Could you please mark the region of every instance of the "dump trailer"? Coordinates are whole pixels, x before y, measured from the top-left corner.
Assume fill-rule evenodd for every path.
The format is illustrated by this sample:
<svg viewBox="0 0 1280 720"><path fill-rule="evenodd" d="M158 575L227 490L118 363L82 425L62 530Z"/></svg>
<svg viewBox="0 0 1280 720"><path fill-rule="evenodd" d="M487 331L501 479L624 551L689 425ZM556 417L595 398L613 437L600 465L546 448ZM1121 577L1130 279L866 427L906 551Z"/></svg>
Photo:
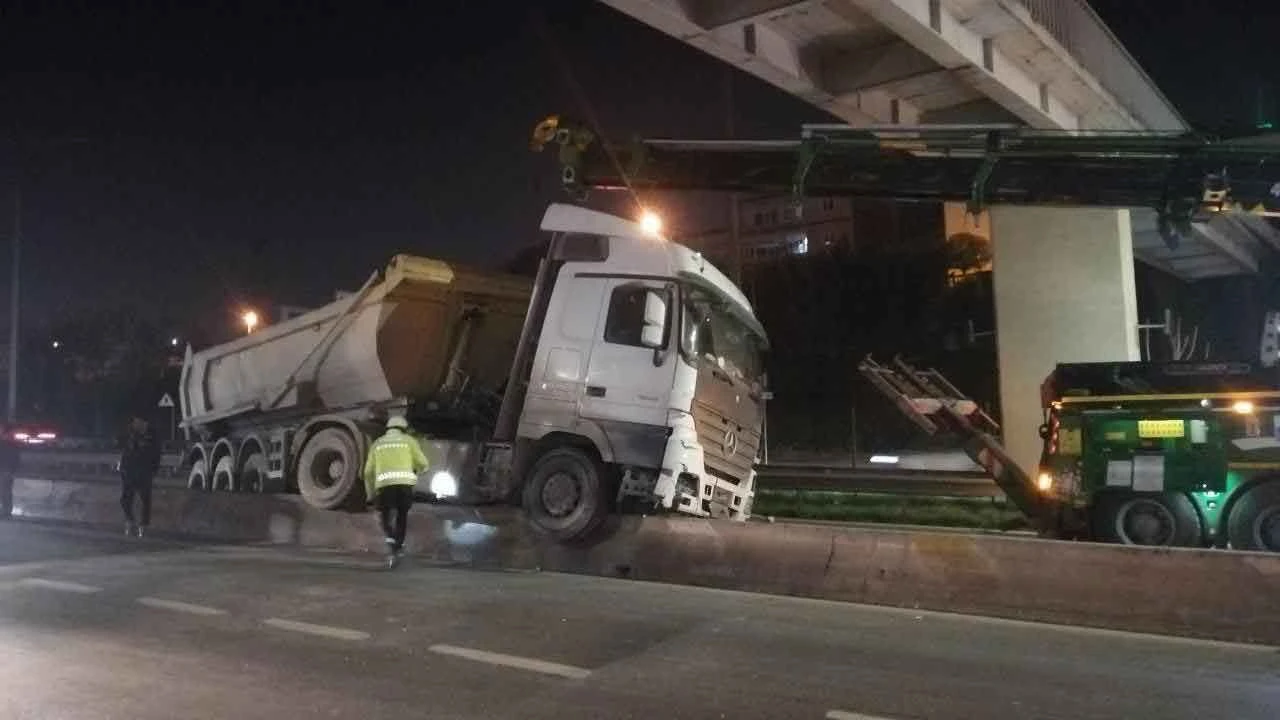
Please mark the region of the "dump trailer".
<svg viewBox="0 0 1280 720"><path fill-rule="evenodd" d="M1211 547L1280 552L1280 372L1245 362L1126 362L1059 364L1041 386L1045 423L1039 428L1044 446L1034 477L1018 467L999 444L999 426L935 370L920 370L898 359L888 367L867 357L858 369L927 433L953 432L963 438L966 452L987 471L1015 505L1045 535L1138 545Z"/></svg>
<svg viewBox="0 0 1280 720"><path fill-rule="evenodd" d="M438 502L522 504L534 525L560 541L578 540L594 532L611 512L668 510L700 517L746 518L750 514L762 424L764 331L741 291L700 255L647 231L635 222L568 204L552 204L541 225L553 237L535 279L480 271L426 258L399 255L354 293L313 311L199 352L186 351L179 391L189 487L217 491L299 493L316 508L358 510L367 504L360 475L367 450L390 414L403 414L433 463L417 487L421 495Z"/></svg>

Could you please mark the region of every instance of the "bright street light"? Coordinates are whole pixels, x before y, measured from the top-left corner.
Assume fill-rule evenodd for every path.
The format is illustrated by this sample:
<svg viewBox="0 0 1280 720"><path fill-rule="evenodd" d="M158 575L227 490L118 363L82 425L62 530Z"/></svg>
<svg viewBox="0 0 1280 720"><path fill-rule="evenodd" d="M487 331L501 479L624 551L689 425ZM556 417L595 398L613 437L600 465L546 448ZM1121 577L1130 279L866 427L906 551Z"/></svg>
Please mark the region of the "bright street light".
<svg viewBox="0 0 1280 720"><path fill-rule="evenodd" d="M648 234L657 236L661 234L663 222L660 216L654 212L649 210L644 210L640 219L640 224L643 231Z"/></svg>
<svg viewBox="0 0 1280 720"><path fill-rule="evenodd" d="M248 333L252 333L259 323L260 319L256 311L252 310L247 310L242 314L241 319Z"/></svg>
<svg viewBox="0 0 1280 720"><path fill-rule="evenodd" d="M179 338L175 337L173 337L170 341L170 346L176 348L179 344Z"/></svg>

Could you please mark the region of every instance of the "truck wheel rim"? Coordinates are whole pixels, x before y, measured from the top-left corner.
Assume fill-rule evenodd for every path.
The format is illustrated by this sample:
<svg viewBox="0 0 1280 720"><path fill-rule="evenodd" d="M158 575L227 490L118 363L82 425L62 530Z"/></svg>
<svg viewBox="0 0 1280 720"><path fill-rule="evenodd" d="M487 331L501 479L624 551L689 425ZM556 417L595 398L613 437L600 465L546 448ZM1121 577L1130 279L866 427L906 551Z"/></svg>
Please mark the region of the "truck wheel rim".
<svg viewBox="0 0 1280 720"><path fill-rule="evenodd" d="M541 494L542 503L547 512L554 517L563 517L571 513L579 505L581 493L577 479L568 472L558 472L549 476L543 486Z"/></svg>
<svg viewBox="0 0 1280 720"><path fill-rule="evenodd" d="M327 489L336 485L343 476L345 469L345 463L341 453L331 450L326 450L317 454L309 469L312 480L320 489Z"/></svg>
<svg viewBox="0 0 1280 720"><path fill-rule="evenodd" d="M1176 521L1169 509L1159 502L1145 499L1136 499L1125 504L1117 515L1117 528L1122 539L1126 544L1156 546L1171 544L1176 531Z"/></svg>
<svg viewBox="0 0 1280 720"><path fill-rule="evenodd" d="M1280 508L1273 507L1267 509L1260 513L1254 523L1254 539L1258 547L1273 552L1280 552Z"/></svg>

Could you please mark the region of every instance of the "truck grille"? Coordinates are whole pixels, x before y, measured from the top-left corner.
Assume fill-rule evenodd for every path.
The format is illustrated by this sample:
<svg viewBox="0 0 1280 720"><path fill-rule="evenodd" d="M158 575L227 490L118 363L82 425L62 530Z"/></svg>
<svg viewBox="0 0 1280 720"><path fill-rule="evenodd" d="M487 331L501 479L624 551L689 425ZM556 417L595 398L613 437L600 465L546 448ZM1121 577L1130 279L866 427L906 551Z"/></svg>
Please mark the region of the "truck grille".
<svg viewBox="0 0 1280 720"><path fill-rule="evenodd" d="M752 469L759 449L760 437L754 429L739 424L729 419L705 402L695 400L693 414L696 431L704 451L704 461L707 471L718 478L739 484L748 478Z"/></svg>

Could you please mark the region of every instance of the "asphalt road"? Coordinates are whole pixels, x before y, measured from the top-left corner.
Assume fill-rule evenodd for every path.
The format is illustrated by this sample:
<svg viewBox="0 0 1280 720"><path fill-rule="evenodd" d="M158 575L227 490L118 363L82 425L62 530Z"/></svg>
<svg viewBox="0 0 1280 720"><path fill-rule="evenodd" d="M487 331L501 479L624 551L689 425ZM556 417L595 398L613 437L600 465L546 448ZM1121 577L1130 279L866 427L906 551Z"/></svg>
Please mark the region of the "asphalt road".
<svg viewBox="0 0 1280 720"><path fill-rule="evenodd" d="M1280 712L1280 652L1274 650L585 577L447 569L410 562L394 571L383 570L369 557L191 545L161 540L135 540L9 521L0 525L0 719L139 720L330 718L511 718L530 719L677 718L992 719L996 718L1274 720Z"/></svg>

